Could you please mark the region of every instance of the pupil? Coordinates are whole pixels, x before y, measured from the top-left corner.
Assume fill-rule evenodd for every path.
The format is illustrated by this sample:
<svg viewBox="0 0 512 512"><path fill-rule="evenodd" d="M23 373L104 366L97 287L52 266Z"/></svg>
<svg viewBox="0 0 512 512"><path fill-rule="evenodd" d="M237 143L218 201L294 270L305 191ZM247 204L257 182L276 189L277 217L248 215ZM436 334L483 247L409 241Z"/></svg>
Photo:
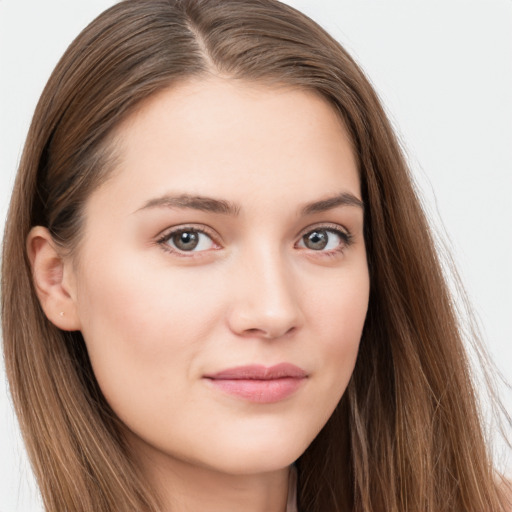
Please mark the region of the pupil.
<svg viewBox="0 0 512 512"><path fill-rule="evenodd" d="M328 237L326 231L314 231L309 234L305 236L304 242L307 247L314 250L319 250L324 249L327 245L328 241Z"/></svg>
<svg viewBox="0 0 512 512"><path fill-rule="evenodd" d="M193 232L183 232L175 235L173 241L176 247L181 250L188 251L192 250L197 247L199 241L199 237L197 233Z"/></svg>

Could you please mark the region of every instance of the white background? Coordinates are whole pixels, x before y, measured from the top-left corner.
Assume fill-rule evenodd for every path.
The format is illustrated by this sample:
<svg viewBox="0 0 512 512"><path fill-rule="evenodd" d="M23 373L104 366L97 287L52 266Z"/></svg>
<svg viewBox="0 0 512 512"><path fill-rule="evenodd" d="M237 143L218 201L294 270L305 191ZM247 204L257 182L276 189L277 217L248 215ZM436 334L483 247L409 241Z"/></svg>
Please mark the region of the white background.
<svg viewBox="0 0 512 512"><path fill-rule="evenodd" d="M309 14L342 42L366 71L382 99L409 155L409 160L438 232L447 240L482 326L486 344L501 370L512 381L512 171L512 0L314 0L289 0L290 4ZM104 0L0 0L0 224L3 224L17 163L35 104L51 71L71 40L96 15L115 2ZM0 371L0 512L33 512L41 509L11 409L2 367ZM511 411L512 399L503 389L503 397Z"/></svg>

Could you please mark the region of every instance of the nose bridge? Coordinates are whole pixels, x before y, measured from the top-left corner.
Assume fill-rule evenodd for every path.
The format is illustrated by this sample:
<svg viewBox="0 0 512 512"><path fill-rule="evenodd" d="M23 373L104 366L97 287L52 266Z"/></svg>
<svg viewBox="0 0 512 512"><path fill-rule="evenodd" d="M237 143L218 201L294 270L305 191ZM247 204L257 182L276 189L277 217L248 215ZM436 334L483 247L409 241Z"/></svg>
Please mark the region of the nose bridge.
<svg viewBox="0 0 512 512"><path fill-rule="evenodd" d="M238 281L236 298L234 302L230 321L232 329L240 334L256 334L268 338L275 338L281 336L298 327L301 321L301 307L292 268L285 252L278 247L260 245L257 247L245 252L238 263L239 267L236 277Z"/></svg>

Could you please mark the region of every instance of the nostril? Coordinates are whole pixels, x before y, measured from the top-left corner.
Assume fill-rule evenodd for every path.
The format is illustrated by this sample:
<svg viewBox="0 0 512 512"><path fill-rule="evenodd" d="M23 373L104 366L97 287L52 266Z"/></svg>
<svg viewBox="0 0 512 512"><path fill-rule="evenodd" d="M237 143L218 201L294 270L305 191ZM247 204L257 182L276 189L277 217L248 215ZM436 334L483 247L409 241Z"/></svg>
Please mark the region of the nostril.
<svg viewBox="0 0 512 512"><path fill-rule="evenodd" d="M244 330L242 334L247 337L258 337L266 339L274 339L282 337L290 334L296 330L295 325L286 330L276 327L275 329L271 328L267 329L261 328L249 328Z"/></svg>

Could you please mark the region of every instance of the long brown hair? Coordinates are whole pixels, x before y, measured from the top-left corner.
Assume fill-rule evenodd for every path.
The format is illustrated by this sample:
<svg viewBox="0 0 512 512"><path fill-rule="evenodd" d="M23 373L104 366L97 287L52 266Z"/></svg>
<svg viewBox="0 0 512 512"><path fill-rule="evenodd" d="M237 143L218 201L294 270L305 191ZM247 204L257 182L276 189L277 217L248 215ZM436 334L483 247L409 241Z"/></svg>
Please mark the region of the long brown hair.
<svg viewBox="0 0 512 512"><path fill-rule="evenodd" d="M347 390L326 426L298 461L300 507L309 512L458 511L504 511L506 506L486 444L466 352L452 303L430 233L399 146L377 96L359 68L341 46L312 21L290 7L273 0L127 0L112 7L90 24L69 47L49 80L36 109L19 168L6 225L2 266L2 315L5 358L10 387L24 437L47 511L56 512L158 511L158 501L132 461L117 420L97 386L80 332L61 332L44 316L34 290L25 244L30 229L38 224L47 227L58 244L72 252L80 240L84 203L113 167L109 142L113 129L147 97L184 79L218 73L231 79L284 84L313 91L328 99L341 116L351 136L358 160L365 211L365 235L371 279L370 303L356 366Z"/></svg>

